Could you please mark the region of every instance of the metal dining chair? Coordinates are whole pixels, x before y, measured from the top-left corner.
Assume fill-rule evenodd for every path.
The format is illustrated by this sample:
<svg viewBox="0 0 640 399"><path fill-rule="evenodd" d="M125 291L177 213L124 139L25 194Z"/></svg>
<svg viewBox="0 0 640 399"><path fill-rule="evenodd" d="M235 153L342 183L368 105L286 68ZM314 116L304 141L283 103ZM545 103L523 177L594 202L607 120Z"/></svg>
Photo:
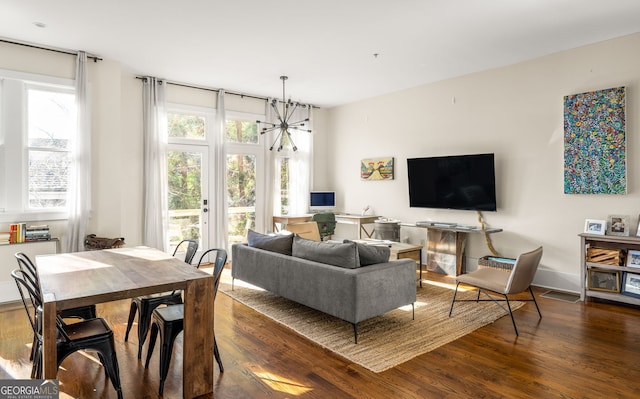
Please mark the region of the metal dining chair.
<svg viewBox="0 0 640 399"><path fill-rule="evenodd" d="M106 376L110 379L119 399L123 398L113 332L104 319L100 318L91 318L71 324L66 324L59 314L56 319L56 325L58 334L57 347L57 367L61 364L66 357L80 350L91 350L96 351L101 362L105 369ZM43 374L42 365L42 301L41 290L35 281L23 270L15 269L11 273L19 291L23 304L35 337L33 362L31 378L42 379ZM35 312L30 308L35 305Z"/></svg>
<svg viewBox="0 0 640 399"><path fill-rule="evenodd" d="M138 315L138 352L137 357L141 360L142 348L148 334L152 311L162 305L171 305L183 303L182 294L182 290L175 290L170 292L157 293L149 295L136 297L132 298L126 331L124 341L128 341L129 334L137 311ZM198 243L193 240L182 240L176 247L173 253L174 258L184 243L187 245L184 261L188 264L192 262L198 247Z"/></svg>
<svg viewBox="0 0 640 399"><path fill-rule="evenodd" d="M160 375L159 394L162 395L165 381L167 376L171 360L174 342L176 338L184 329L184 304L178 304L155 309L152 315L152 319L150 337L147 355L145 363L145 369L148 368L158 334L159 332L161 345L160 352ZM227 252L223 249L209 249L203 253L196 267L199 268L203 260L211 253L215 251L214 269L213 273L214 281L214 301L218 290L219 283L227 258ZM223 364L221 360L214 333L214 356L219 366L220 372L224 372Z"/></svg>
<svg viewBox="0 0 640 399"><path fill-rule="evenodd" d="M21 252L18 252L14 254L20 269L31 279L40 290L40 285L38 272L36 266L26 254ZM91 319L92 318L97 318L95 305L91 305L74 308L66 309L59 312L58 315L63 318ZM35 348L36 348L36 338L34 334L32 349L29 360L33 360ZM33 298L31 300L34 312L37 307Z"/></svg>

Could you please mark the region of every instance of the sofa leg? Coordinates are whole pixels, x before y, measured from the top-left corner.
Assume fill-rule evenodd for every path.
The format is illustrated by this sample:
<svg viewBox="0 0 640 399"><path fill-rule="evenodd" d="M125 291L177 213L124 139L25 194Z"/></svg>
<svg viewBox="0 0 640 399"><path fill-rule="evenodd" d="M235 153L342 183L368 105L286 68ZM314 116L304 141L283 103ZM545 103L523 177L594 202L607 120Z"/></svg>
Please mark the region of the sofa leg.
<svg viewBox="0 0 640 399"><path fill-rule="evenodd" d="M232 292L234 289L235 278L232 278Z"/></svg>
<svg viewBox="0 0 640 399"><path fill-rule="evenodd" d="M359 343L358 342L357 325L357 323L352 323L354 331L354 336L355 344Z"/></svg>
<svg viewBox="0 0 640 399"><path fill-rule="evenodd" d="M415 303L412 303L412 320L415 320Z"/></svg>

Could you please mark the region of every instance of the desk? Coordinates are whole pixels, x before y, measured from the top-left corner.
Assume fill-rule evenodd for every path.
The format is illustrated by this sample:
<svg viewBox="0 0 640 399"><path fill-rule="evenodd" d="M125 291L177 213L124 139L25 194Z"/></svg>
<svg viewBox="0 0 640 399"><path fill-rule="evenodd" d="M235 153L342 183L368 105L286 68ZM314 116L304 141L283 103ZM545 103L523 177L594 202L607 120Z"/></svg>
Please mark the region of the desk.
<svg viewBox="0 0 640 399"><path fill-rule="evenodd" d="M357 226L357 239L362 239L362 232L364 232L367 238L371 238L374 231L368 232L364 227L365 224L371 224L380 218L377 216L367 216L348 214L335 214L336 222L339 223L355 225Z"/></svg>
<svg viewBox="0 0 640 399"><path fill-rule="evenodd" d="M283 215L281 216L273 216L272 220L272 224L273 232L277 232L280 230L277 226L278 222L283 225L299 223L307 222L312 220L312 215L303 215L295 216Z"/></svg>
<svg viewBox="0 0 640 399"><path fill-rule="evenodd" d="M369 232L364 227L365 224L372 224L380 217L376 216L366 216L350 214L335 214L336 223L348 224L357 226L357 239L362 239L362 232L364 232L367 238L371 238L374 231ZM286 215L282 216L273 216L272 223L274 232L280 231L277 227L277 223L285 224L290 224L306 222L312 220L312 215L305 215L291 216Z"/></svg>
<svg viewBox="0 0 640 399"><path fill-rule="evenodd" d="M136 247L74 253L36 256L36 260L43 296L43 370L45 379L55 379L57 374L56 343L56 311L177 289L184 290L184 310L183 398L192 398L213 392L214 358L213 354L214 344L213 326L214 322L213 276L186 264L182 261L159 250L146 247Z"/></svg>

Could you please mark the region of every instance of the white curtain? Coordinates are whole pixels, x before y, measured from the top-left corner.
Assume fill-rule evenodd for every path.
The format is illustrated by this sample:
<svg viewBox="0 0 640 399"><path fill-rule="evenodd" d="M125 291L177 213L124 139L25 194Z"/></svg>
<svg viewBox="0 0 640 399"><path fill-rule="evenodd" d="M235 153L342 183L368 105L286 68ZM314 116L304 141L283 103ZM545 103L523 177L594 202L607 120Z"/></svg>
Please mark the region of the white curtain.
<svg viewBox="0 0 640 399"><path fill-rule="evenodd" d="M84 241L86 234L86 230L91 210L91 137L90 110L88 94L87 57L85 52L80 51L77 56L75 85L77 116L77 125L74 143L76 159L71 164L68 186L67 197L69 212L65 252L76 252L84 249Z"/></svg>
<svg viewBox="0 0 640 399"><path fill-rule="evenodd" d="M290 171L289 194L289 211L291 215L301 215L309 212L309 195L312 170L311 166L312 158L312 148L313 142L311 133L292 129L290 132L293 140L298 149L294 152L290 146L282 151L290 158L289 163ZM293 114L290 120L295 122L309 118L308 125L303 128L312 130L312 106L309 105L304 107L299 106Z"/></svg>
<svg viewBox="0 0 640 399"><path fill-rule="evenodd" d="M226 198L227 189L226 176L226 160L224 144L224 138L226 121L225 106L225 94L224 90L218 90L217 107L214 130L214 160L213 164L214 176L214 189L213 201L209 208L213 217L213 228L210 230L213 235L211 241L215 248L223 248L227 249L227 239L228 223L227 212L228 206Z"/></svg>
<svg viewBox="0 0 640 399"><path fill-rule="evenodd" d="M166 251L166 234L168 222L167 207L167 127L164 89L166 84L162 81L152 77L144 77L143 82L143 133L144 137L143 194L144 208L143 231L143 245Z"/></svg>
<svg viewBox="0 0 640 399"><path fill-rule="evenodd" d="M266 182L264 190L265 194L264 196L265 204L262 222L268 232L272 230L272 218L274 214L281 215L279 210L280 202L275 196L280 191L279 173L275 173L277 164L276 162L277 158L274 156L274 152L269 150L274 138L273 133L268 133L262 136L264 152L264 163L265 167L264 180ZM272 100L270 97L265 104L265 121L274 123L275 116L271 104Z"/></svg>

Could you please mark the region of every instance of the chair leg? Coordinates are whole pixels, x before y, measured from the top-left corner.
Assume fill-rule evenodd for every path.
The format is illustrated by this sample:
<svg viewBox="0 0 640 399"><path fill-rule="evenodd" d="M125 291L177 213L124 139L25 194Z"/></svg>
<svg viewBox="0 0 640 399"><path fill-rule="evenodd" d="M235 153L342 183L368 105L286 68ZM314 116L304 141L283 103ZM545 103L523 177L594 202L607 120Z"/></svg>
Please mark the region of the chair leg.
<svg viewBox="0 0 640 399"><path fill-rule="evenodd" d="M130 309L126 331L125 338L124 336L124 341L127 342L128 340L129 334L133 324L133 320L134 320L136 314L137 306L136 302L132 300L131 302Z"/></svg>
<svg viewBox="0 0 640 399"><path fill-rule="evenodd" d="M529 289L532 298L538 312L540 318L542 318L542 316L538 305L531 287L530 285Z"/></svg>
<svg viewBox="0 0 640 399"><path fill-rule="evenodd" d="M354 331L354 339L356 345L358 342L357 324L358 323L352 323Z"/></svg>
<svg viewBox="0 0 640 399"><path fill-rule="evenodd" d="M138 359L141 359L143 345L145 341L148 334L151 322L151 311L153 310L148 308L150 307L146 305L146 302L141 302L140 306L138 310Z"/></svg>
<svg viewBox="0 0 640 399"><path fill-rule="evenodd" d="M219 367L221 373L225 372L224 371L224 368L221 360L218 348L217 343L214 336L214 355Z"/></svg>
<svg viewBox="0 0 640 399"><path fill-rule="evenodd" d="M520 336L519 335L514 317L510 306L510 302L507 295L504 295L507 305L509 314L511 318L515 332L516 336Z"/></svg>
<svg viewBox="0 0 640 399"><path fill-rule="evenodd" d="M159 328L157 323L153 321L151 328L149 338L148 350L144 368L148 369L149 364L155 345L158 333Z"/></svg>
<svg viewBox="0 0 640 399"><path fill-rule="evenodd" d="M450 308L449 317L451 317L455 301L457 295L458 287L460 283L457 283L456 286L452 300Z"/></svg>
<svg viewBox="0 0 640 399"><path fill-rule="evenodd" d="M122 399L123 395L119 373L119 368L116 354L115 349L115 344L112 337L110 343L106 342L99 347L95 348L99 353L107 374L113 386L117 393L118 399Z"/></svg>
<svg viewBox="0 0 640 399"><path fill-rule="evenodd" d="M162 343L160 351L160 375L159 394L162 395L171 360L173 347L176 334L169 332L165 332L163 328L159 328L160 334L160 339Z"/></svg>

